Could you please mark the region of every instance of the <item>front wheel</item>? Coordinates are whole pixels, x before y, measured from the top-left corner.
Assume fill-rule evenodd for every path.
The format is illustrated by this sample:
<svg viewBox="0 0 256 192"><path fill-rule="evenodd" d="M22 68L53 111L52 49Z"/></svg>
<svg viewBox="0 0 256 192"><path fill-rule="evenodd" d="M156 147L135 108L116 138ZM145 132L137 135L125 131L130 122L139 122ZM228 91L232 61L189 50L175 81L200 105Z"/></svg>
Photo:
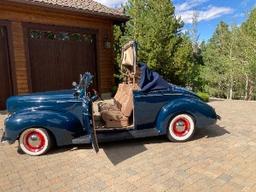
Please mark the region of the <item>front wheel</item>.
<svg viewBox="0 0 256 192"><path fill-rule="evenodd" d="M195 125L194 121L192 117L186 114L181 114L176 116L170 121L168 129L167 136L170 141L181 142L187 141L187 140L191 139L195 131Z"/></svg>
<svg viewBox="0 0 256 192"><path fill-rule="evenodd" d="M19 139L19 148L25 153L29 155L36 156L38 156L46 153L50 148L51 144L51 140L49 135L45 129L39 128L29 128L22 132L22 133Z"/></svg>

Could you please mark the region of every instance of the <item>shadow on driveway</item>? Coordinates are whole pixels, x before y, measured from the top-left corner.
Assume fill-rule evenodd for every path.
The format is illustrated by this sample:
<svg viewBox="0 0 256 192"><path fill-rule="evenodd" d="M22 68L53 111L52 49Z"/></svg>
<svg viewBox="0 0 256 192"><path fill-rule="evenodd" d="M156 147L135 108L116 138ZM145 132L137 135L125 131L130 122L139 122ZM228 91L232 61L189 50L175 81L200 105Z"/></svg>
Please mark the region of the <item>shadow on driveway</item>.
<svg viewBox="0 0 256 192"><path fill-rule="evenodd" d="M167 136L159 136L161 137L143 138L144 139L129 140L116 142L106 143L101 145L101 147L113 165L116 165L143 152L147 150L148 149L144 146L147 144L162 143L170 142L169 141L166 137ZM215 125L208 128L202 129L197 130L192 140L192 141L200 139L205 137L208 138L218 137L227 134L231 134L226 129L217 125Z"/></svg>
<svg viewBox="0 0 256 192"><path fill-rule="evenodd" d="M211 126L207 128L198 129L195 134L192 140L195 140L200 139L204 137L209 138L217 137L227 134L232 134L223 127L220 127L220 126L216 124L216 125Z"/></svg>
<svg viewBox="0 0 256 192"><path fill-rule="evenodd" d="M169 142L167 138L164 136L160 136L158 137L153 137L137 139L119 141L106 143L101 143L100 146L103 150L106 155L113 165L116 165L122 162L148 150L145 146L147 144L156 144ZM193 141L203 138L207 138L218 137L227 134L231 134L223 127L221 127L217 125L215 125L208 128L202 129L198 129L194 136L192 140ZM86 144L88 145L73 145L62 147L56 147L50 151L49 150L48 155L65 152L68 151L81 150L85 149L92 150L92 148L90 144Z"/></svg>
<svg viewBox="0 0 256 192"><path fill-rule="evenodd" d="M116 165L122 162L148 150L145 146L147 144L151 144L158 143L156 144L168 142L167 138L162 136L160 137L156 137L137 139L122 141L107 143L105 143L101 144L101 146L106 155L113 165Z"/></svg>

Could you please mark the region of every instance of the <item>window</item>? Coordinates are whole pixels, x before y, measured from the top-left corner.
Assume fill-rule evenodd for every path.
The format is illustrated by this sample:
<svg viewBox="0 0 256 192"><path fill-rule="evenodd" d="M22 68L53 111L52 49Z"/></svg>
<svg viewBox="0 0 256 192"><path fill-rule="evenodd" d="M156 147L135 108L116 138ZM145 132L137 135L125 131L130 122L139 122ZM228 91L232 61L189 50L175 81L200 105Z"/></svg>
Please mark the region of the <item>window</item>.
<svg viewBox="0 0 256 192"><path fill-rule="evenodd" d="M77 41L89 43L93 43L94 40L93 35L87 33L65 32L46 31L36 30L30 30L29 37L32 39L40 39L51 40L68 41Z"/></svg>

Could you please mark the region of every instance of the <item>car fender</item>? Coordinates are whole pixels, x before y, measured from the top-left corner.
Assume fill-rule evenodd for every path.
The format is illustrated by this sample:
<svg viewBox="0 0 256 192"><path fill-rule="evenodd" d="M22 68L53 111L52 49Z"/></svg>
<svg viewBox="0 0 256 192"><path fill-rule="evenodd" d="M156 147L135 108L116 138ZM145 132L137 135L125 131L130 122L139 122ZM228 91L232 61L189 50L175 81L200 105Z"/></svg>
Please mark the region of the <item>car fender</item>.
<svg viewBox="0 0 256 192"><path fill-rule="evenodd" d="M10 141L15 141L24 130L28 128L34 127L38 127L47 129L55 138L58 146L70 144L72 143L72 138L78 134L83 131L81 123L79 119L72 114L68 112L64 112L44 110L26 110L15 113L8 117L5 121L6 132L6 136Z"/></svg>
<svg viewBox="0 0 256 192"><path fill-rule="evenodd" d="M179 98L171 101L167 104L163 106L158 114L156 123L156 127L158 130L160 135L161 134L166 134L166 133L170 120L177 115L180 114L184 113L189 115L194 119L196 128L201 128L215 123L217 118L217 116L214 109L210 106L202 101L198 99L189 97L184 97L186 98Z"/></svg>

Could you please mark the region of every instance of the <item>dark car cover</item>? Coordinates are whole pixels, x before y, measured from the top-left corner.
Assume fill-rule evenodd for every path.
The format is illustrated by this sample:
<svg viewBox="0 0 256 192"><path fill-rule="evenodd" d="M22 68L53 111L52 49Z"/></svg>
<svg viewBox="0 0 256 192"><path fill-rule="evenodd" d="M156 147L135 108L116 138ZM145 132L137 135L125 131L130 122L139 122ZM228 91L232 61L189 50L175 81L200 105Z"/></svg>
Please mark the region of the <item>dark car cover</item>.
<svg viewBox="0 0 256 192"><path fill-rule="evenodd" d="M156 72L149 69L146 64L142 63L139 63L138 65L140 69L140 78L139 85L141 89L141 91L146 92L163 89L167 89L170 88L170 84L165 80Z"/></svg>

